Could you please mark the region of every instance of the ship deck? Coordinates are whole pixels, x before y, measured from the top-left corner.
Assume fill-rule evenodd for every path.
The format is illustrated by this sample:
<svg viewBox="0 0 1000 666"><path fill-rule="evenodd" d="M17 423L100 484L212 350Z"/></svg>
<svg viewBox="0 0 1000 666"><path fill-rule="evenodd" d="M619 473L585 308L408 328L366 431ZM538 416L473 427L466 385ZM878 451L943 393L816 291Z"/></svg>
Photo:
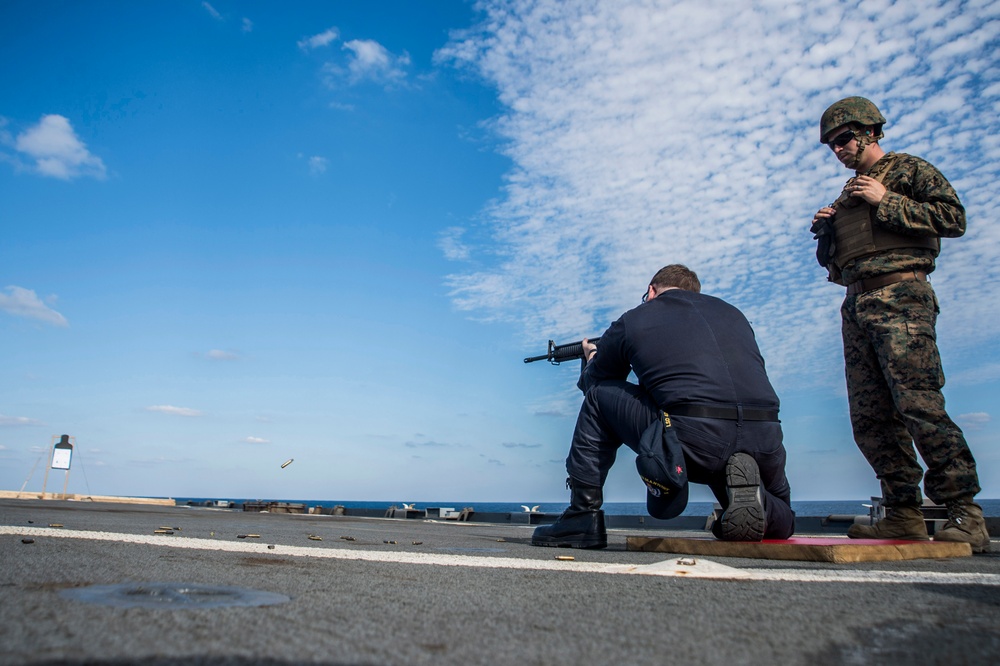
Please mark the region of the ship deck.
<svg viewBox="0 0 1000 666"><path fill-rule="evenodd" d="M550 549L530 546L532 525L299 514L251 513L200 508L0 498L0 664L287 664L604 664L608 663L791 664L889 663L905 660L926 664L993 663L1000 655L1000 546L994 538L993 553L964 557L847 563L797 561L628 550L626 541L640 533L630 528L610 528L607 550ZM705 536L703 531L646 529L641 537Z"/></svg>

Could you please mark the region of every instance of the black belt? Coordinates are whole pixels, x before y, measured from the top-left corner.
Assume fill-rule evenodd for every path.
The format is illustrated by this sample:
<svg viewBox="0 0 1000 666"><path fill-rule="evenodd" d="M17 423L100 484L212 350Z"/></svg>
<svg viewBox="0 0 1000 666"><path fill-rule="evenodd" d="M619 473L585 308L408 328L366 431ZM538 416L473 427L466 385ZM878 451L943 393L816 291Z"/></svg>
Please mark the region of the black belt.
<svg viewBox="0 0 1000 666"><path fill-rule="evenodd" d="M674 415L740 421L740 411L742 411L742 421L756 421L775 422L779 421L777 410L771 410L747 408L719 407L683 404L670 407L663 409L669 415Z"/></svg>

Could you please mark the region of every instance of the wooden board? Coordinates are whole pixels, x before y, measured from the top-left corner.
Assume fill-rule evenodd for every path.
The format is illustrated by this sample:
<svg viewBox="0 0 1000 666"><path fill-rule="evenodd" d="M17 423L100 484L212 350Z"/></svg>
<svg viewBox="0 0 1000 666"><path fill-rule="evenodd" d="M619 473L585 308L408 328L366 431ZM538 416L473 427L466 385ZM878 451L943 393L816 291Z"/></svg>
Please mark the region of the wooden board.
<svg viewBox="0 0 1000 666"><path fill-rule="evenodd" d="M966 543L923 541L878 540L812 537L796 537L786 540L767 540L760 542L727 542L708 537L655 537L631 536L627 539L627 550L634 551L661 552L693 555L841 563L967 557L972 555L971 546Z"/></svg>

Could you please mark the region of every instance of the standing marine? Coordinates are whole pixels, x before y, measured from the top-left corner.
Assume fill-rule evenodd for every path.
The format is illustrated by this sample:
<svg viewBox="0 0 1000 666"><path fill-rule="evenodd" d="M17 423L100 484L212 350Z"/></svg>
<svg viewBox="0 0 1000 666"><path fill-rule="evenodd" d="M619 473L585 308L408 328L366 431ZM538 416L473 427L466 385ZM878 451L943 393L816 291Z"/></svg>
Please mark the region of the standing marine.
<svg viewBox="0 0 1000 666"><path fill-rule="evenodd" d="M887 516L871 526L853 525L849 537L924 540L929 539L921 509L921 478L928 498L947 507L948 521L934 536L936 541L968 542L975 553L989 551L990 543L981 508L973 499L980 490L975 460L960 428L947 415L942 389L945 380L936 341L937 297L928 279L940 250L940 239L963 236L966 229L965 210L952 186L936 168L923 159L903 153L885 152L880 145L886 120L874 103L863 97L848 97L833 104L821 115L820 139L846 168L856 171L835 202L815 213L811 229L818 241L817 260L829 271L829 280L847 288L841 311L845 366L850 412L855 441L880 480ZM914 452L914 444L927 468L925 475Z"/></svg>

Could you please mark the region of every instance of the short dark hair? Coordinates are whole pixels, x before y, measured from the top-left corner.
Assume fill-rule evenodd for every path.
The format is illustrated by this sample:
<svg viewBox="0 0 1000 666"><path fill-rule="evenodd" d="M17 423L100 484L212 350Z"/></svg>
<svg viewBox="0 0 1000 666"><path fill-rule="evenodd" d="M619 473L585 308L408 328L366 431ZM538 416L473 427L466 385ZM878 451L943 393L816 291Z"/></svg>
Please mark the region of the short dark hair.
<svg viewBox="0 0 1000 666"><path fill-rule="evenodd" d="M701 285L696 273L683 265L678 264L674 264L663 267L655 274L650 283L657 291L667 287L674 287L693 292L700 293L701 289Z"/></svg>

